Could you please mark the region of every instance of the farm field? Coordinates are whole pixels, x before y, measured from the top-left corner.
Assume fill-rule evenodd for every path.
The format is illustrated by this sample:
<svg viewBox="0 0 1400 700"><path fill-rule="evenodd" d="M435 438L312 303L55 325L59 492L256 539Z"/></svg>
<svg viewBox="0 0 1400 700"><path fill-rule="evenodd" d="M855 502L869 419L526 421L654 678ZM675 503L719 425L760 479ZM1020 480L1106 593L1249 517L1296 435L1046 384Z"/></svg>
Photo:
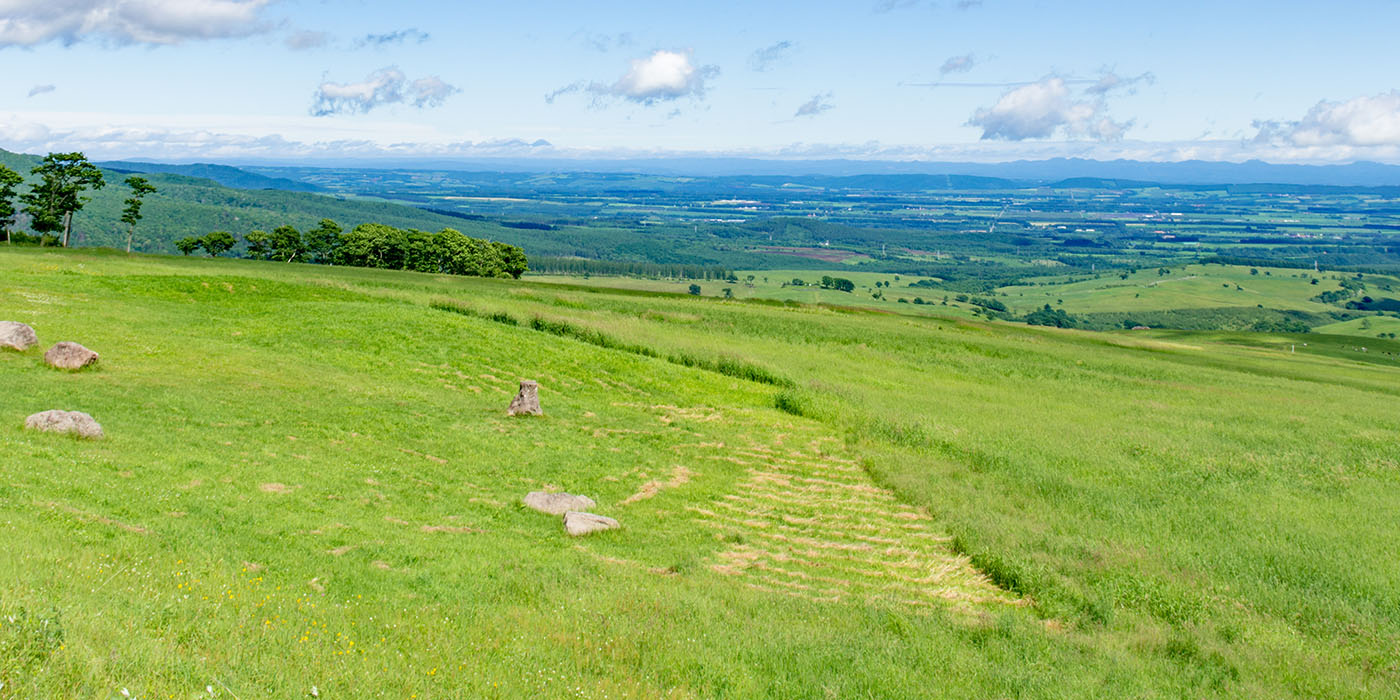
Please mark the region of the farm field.
<svg viewBox="0 0 1400 700"><path fill-rule="evenodd" d="M98 367L70 375L43 366L41 348L0 354L0 538L0 698L39 697L881 697L1378 697L1400 692L1400 570L1391 565L1400 503L1400 342L1307 334L1065 331L959 319L949 308L898 304L899 314L553 284L235 260L169 258L21 248L0 251L0 318L33 324L44 344L74 339L103 353ZM623 529L572 540L555 519L517 505L523 493L545 487L589 494ZM89 443L21 430L24 415L53 408L90 411L108 437ZM505 406L522 378L541 381L544 418L506 419ZM1259 292L1284 301L1305 292L1274 276Z"/></svg>
<svg viewBox="0 0 1400 700"><path fill-rule="evenodd" d="M1354 276L1338 273L1315 273L1309 270L1218 265L1189 265L1171 268L1166 267L1104 273L1096 279L1065 280L1061 278L1030 279L1023 284L998 288L1008 307L1026 310L1048 303L1063 307L1071 313L1084 313L1220 307L1261 306L1274 309L1324 312L1336 310L1336 306L1312 300L1317 294L1340 289L1339 279ZM1400 284L1400 280L1385 278L1387 282ZM1319 284L1310 284L1315 276Z"/></svg>

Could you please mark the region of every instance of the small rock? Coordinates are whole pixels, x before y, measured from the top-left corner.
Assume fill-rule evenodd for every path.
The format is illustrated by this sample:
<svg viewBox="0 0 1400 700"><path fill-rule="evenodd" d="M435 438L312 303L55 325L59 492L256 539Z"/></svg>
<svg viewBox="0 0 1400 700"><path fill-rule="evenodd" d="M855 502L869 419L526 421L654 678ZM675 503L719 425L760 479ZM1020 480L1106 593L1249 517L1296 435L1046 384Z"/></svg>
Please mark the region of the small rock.
<svg viewBox="0 0 1400 700"><path fill-rule="evenodd" d="M538 382L530 380L522 380L520 384L519 392L509 405L508 412L509 416L528 415L536 416L543 415L538 396Z"/></svg>
<svg viewBox="0 0 1400 700"><path fill-rule="evenodd" d="M24 351L38 343L37 335L33 328L23 323L8 321L0 321L0 348Z"/></svg>
<svg viewBox="0 0 1400 700"><path fill-rule="evenodd" d="M29 416L24 424L27 429L64 434L71 434L82 438L97 439L104 437L102 427L89 414L73 411L50 410Z"/></svg>
<svg viewBox="0 0 1400 700"><path fill-rule="evenodd" d="M99 354L77 343L71 342L59 342L46 352L44 358L49 365L56 368L70 370L78 370L97 362Z"/></svg>
<svg viewBox="0 0 1400 700"><path fill-rule="evenodd" d="M572 511L564 514L563 519L566 532L572 536L581 536L597 532L620 528L620 523L614 519L590 513Z"/></svg>
<svg viewBox="0 0 1400 700"><path fill-rule="evenodd" d="M534 510L551 515L561 515L573 511L584 511L595 506L596 502L586 496L565 493L537 492L530 492L523 499L524 505Z"/></svg>

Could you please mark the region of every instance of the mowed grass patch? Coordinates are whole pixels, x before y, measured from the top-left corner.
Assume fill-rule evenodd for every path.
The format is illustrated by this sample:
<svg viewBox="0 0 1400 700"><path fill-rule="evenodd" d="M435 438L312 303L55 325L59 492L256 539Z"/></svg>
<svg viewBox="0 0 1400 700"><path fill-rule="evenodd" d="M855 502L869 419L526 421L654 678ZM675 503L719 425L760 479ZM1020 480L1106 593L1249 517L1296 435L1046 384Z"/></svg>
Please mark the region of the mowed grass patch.
<svg viewBox="0 0 1400 700"><path fill-rule="evenodd" d="M302 267L28 251L0 254L0 317L34 324L44 344L75 339L103 353L95 369L68 374L43 367L39 352L0 353L0 484L0 697L308 696L429 697L887 697L1139 694L1191 687L1178 679L1159 680L1119 652L1056 632L970 569L927 515L916 522L925 569L947 570L939 591L971 586L997 600L956 599L958 610L916 590L917 606L887 593L879 578L898 567L869 566L844 574L853 591L829 601L785 594L753 579L715 570L744 538L778 531L796 546L822 523L739 524L738 532L719 531L693 510L748 492L757 471L739 451L770 455L773 468L810 470L794 477L825 480L836 466L873 518L851 520L839 497L817 503L846 524L819 539L902 562L877 528L906 523L871 505L895 503L857 467L858 456L822 423L774 408L775 387L538 331L431 309L429 292L456 280ZM517 506L524 491L558 487L590 495L625 528L582 541L566 538L558 520ZM104 425L108 438L94 443L21 430L24 415L53 408L89 411ZM508 420L504 408L523 377L541 381L546 417ZM503 300L514 286L483 286ZM852 558L827 555L826 564L849 566Z"/></svg>

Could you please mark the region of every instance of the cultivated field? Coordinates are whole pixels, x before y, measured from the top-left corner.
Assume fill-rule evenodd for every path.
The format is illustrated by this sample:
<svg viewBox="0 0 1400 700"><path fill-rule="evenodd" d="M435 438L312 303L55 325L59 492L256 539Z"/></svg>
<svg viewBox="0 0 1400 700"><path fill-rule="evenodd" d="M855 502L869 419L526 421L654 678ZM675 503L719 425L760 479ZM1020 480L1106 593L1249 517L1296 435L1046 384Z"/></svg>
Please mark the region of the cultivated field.
<svg viewBox="0 0 1400 700"><path fill-rule="evenodd" d="M1324 336L1071 332L932 317L345 268L26 249L0 251L0 318L34 325L42 347L0 355L0 697L776 697L1376 697L1400 693L1400 571L1393 559L1400 491L1400 342L1369 338L1363 351ZM548 486L590 495L624 528L575 541L556 520L517 505L524 492ZM25 415L50 408L90 411L108 435L92 443L21 430ZM103 353L97 368L69 374L44 367L41 348L72 339ZM504 408L521 378L540 380L546 417L507 419Z"/></svg>

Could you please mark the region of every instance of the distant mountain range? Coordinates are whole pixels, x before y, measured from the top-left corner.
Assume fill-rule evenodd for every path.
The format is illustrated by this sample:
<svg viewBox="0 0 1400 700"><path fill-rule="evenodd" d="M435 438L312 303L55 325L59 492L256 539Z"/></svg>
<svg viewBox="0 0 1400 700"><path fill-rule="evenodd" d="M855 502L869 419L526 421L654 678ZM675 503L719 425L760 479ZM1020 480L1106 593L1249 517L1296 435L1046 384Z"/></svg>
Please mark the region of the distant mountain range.
<svg viewBox="0 0 1400 700"><path fill-rule="evenodd" d="M781 160L683 157L652 159L575 159L515 158L452 160L430 158L299 162L295 167L516 172L570 172L635 173L676 176L807 176L902 175L963 175L1005 179L1030 184L1044 184L1079 178L1190 185L1215 184L1276 184L1347 186L1400 186L1400 165L1361 162L1339 165L1309 165L1277 164L1254 160L1239 163L1215 161L1158 162L1127 160L1102 161L1072 158L992 163L913 161L827 160ZM267 173L286 163L248 162L245 169Z"/></svg>
<svg viewBox="0 0 1400 700"><path fill-rule="evenodd" d="M304 192L317 192L321 189L310 184L289 179L262 175L230 166L205 163L183 164L168 164L120 161L98 162L101 168L118 172L154 174L172 174L211 180L224 186L238 189L265 190L269 189Z"/></svg>

